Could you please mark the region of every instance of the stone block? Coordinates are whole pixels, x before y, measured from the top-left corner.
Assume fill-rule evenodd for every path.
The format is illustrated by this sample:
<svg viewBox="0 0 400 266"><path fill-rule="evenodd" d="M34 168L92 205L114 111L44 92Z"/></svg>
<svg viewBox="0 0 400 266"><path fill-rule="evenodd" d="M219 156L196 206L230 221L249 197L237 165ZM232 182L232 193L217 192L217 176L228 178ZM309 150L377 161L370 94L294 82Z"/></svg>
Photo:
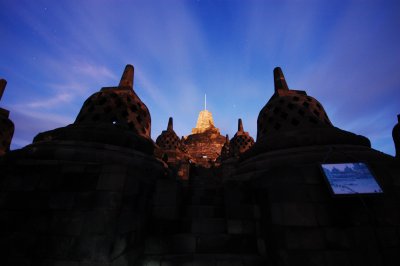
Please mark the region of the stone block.
<svg viewBox="0 0 400 266"><path fill-rule="evenodd" d="M326 245L324 238L324 234L321 229L313 228L286 228L285 231L286 246L290 249L300 249L304 250L309 249L324 249Z"/></svg>
<svg viewBox="0 0 400 266"><path fill-rule="evenodd" d="M382 253L383 261L385 266L396 266L400 265L400 248L398 247L394 248L392 248L384 249Z"/></svg>
<svg viewBox="0 0 400 266"><path fill-rule="evenodd" d="M83 163L64 163L61 169L61 172L65 174L79 174L85 172L86 165Z"/></svg>
<svg viewBox="0 0 400 266"><path fill-rule="evenodd" d="M113 232L114 228L117 223L117 218L118 212L115 210L99 209L88 211L83 213L79 218L83 220L82 233L86 235L87 234L104 234L108 232Z"/></svg>
<svg viewBox="0 0 400 266"><path fill-rule="evenodd" d="M303 176L304 180L305 183L310 184L322 184L325 182L323 178L322 173L318 165L314 164L306 164L308 165L303 165L300 169L301 175Z"/></svg>
<svg viewBox="0 0 400 266"><path fill-rule="evenodd" d="M154 205L164 205L162 206L169 205L176 206L178 203L177 193L172 193L168 191L159 191L161 192L156 192L154 195Z"/></svg>
<svg viewBox="0 0 400 266"><path fill-rule="evenodd" d="M195 252L196 248L196 237L192 235L184 234L179 234L175 235L155 237L150 237L146 238L145 245L145 254L174 254L191 253Z"/></svg>
<svg viewBox="0 0 400 266"><path fill-rule="evenodd" d="M53 212L49 223L48 232L55 234L67 235L72 236L76 236L80 235L83 226L84 218L84 213L80 212L68 211L60 211L56 212Z"/></svg>
<svg viewBox="0 0 400 266"><path fill-rule="evenodd" d="M242 234L243 232L243 228L242 221L240 220L227 220L227 229L229 234Z"/></svg>
<svg viewBox="0 0 400 266"><path fill-rule="evenodd" d="M98 191L99 190L107 190L118 191L123 189L125 181L126 175L125 173L102 173L99 178L97 186Z"/></svg>
<svg viewBox="0 0 400 266"><path fill-rule="evenodd" d="M225 234L216 234L214 235L203 235L198 237L197 246L197 250L195 250L199 253L228 253L230 252L229 247L230 249L230 236Z"/></svg>
<svg viewBox="0 0 400 266"><path fill-rule="evenodd" d="M104 164L106 165L102 165L101 170L102 173L104 173L119 174L125 176L127 173L127 167L126 165L118 164Z"/></svg>
<svg viewBox="0 0 400 266"><path fill-rule="evenodd" d="M6 175L6 176L1 184L1 186L3 190L12 191L31 191L35 189L40 179L40 176L36 174L25 174L19 173L21 174L14 174Z"/></svg>
<svg viewBox="0 0 400 266"><path fill-rule="evenodd" d="M162 205L154 205L152 211L152 216L156 219L174 220L178 218L178 210L176 205L170 205L166 206Z"/></svg>
<svg viewBox="0 0 400 266"><path fill-rule="evenodd" d="M278 224L289 226L314 226L318 225L316 216L315 214L314 205L310 203L291 203L271 203L271 217L273 223Z"/></svg>
<svg viewBox="0 0 400 266"><path fill-rule="evenodd" d="M312 266L325 266L325 260L324 253L319 251L298 251L290 250L292 251L288 251L288 258L289 256L288 264L284 264L284 265L297 266L305 266L303 265Z"/></svg>
<svg viewBox="0 0 400 266"><path fill-rule="evenodd" d="M246 219L250 220L254 220L254 214L253 205L245 204L226 204L225 207L226 217L232 219L240 219L244 220Z"/></svg>
<svg viewBox="0 0 400 266"><path fill-rule="evenodd" d="M366 226L358 227L352 227L347 229L347 233L350 238L351 236L352 243L354 243L354 247L357 249L369 249L378 250L378 239L376 239L374 230L372 227Z"/></svg>
<svg viewBox="0 0 400 266"><path fill-rule="evenodd" d="M193 220L191 223L191 232L196 233L204 234L225 233L227 232L226 224L226 220L224 219L201 219L199 220Z"/></svg>
<svg viewBox="0 0 400 266"><path fill-rule="evenodd" d="M224 210L223 210L222 206L207 205L188 205L186 211L186 216L190 218L222 218L224 214Z"/></svg>
<svg viewBox="0 0 400 266"><path fill-rule="evenodd" d="M342 250L346 249L350 249L353 245L351 238L347 233L349 233L347 231L341 228L326 228L325 230L324 228L326 242L328 248L338 250L342 249Z"/></svg>
<svg viewBox="0 0 400 266"><path fill-rule="evenodd" d="M35 257L40 258L48 258L60 260L64 260L69 259L69 253L74 244L75 238L71 237L62 236L56 235L51 236L42 236L38 237L34 247L33 245L32 247L34 250Z"/></svg>
<svg viewBox="0 0 400 266"><path fill-rule="evenodd" d="M62 188L63 180L63 176L60 174L52 174L48 173L50 174L41 174L37 185L37 189L42 190L48 191L49 190L56 190Z"/></svg>
<svg viewBox="0 0 400 266"><path fill-rule="evenodd" d="M73 244L70 249L67 253L69 258L74 260L83 261L92 261L96 260L97 252L96 247L99 237L97 236L93 236L85 235L79 237L74 240Z"/></svg>
<svg viewBox="0 0 400 266"><path fill-rule="evenodd" d="M50 209L59 210L68 210L72 208L74 206L75 194L74 192L70 192L56 191L58 192L54 192L50 193L49 198L49 205Z"/></svg>
<svg viewBox="0 0 400 266"><path fill-rule="evenodd" d="M381 246L385 248L392 248L399 247L400 245L400 238L396 227L380 227L376 229L376 231L380 245Z"/></svg>
<svg viewBox="0 0 400 266"><path fill-rule="evenodd" d="M352 266L351 262L348 256L346 251L334 251L330 250L324 252L326 266L338 266L336 265L345 266Z"/></svg>
<svg viewBox="0 0 400 266"><path fill-rule="evenodd" d="M319 226L330 226L334 224L334 217L332 217L332 213L330 210L331 207L327 204L321 203L322 204L316 203L315 202L314 207L317 221Z"/></svg>
<svg viewBox="0 0 400 266"><path fill-rule="evenodd" d="M60 187L62 187L64 191L72 191L76 192L91 191L96 189L98 181L98 176L94 175L89 175L84 172L81 173L65 174L64 174L61 182Z"/></svg>
<svg viewBox="0 0 400 266"><path fill-rule="evenodd" d="M56 262L52 265L57 266L80 266L79 262L77 261L54 261Z"/></svg>

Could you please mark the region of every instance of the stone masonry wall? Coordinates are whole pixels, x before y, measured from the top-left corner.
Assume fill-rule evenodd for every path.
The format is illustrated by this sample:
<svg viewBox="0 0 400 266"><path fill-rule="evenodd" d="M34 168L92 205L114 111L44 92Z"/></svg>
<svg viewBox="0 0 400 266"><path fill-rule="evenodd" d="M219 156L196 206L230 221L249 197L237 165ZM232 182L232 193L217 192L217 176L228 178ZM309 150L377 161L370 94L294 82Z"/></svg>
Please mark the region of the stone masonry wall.
<svg viewBox="0 0 400 266"><path fill-rule="evenodd" d="M53 142L30 145L21 150L13 151L3 158L0 165L1 172L0 183L0 253L4 265L132 265L142 250L149 208L156 180L163 172L162 164L151 157L135 151L109 145L53 141Z"/></svg>

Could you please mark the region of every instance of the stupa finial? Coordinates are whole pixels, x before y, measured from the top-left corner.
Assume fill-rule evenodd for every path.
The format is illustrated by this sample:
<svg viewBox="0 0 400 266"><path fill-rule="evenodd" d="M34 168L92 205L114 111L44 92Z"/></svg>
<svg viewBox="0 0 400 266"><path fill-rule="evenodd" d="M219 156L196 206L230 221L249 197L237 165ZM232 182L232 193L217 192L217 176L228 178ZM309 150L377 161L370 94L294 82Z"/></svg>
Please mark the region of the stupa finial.
<svg viewBox="0 0 400 266"><path fill-rule="evenodd" d="M128 64L125 68L120 81L119 86L120 87L128 87L132 89L133 89L134 70L134 68L132 65Z"/></svg>
<svg viewBox="0 0 400 266"><path fill-rule="evenodd" d="M167 129L168 131L172 131L173 129L173 119L174 118L170 117L169 118Z"/></svg>
<svg viewBox="0 0 400 266"><path fill-rule="evenodd" d="M280 67L276 67L273 72L274 76L274 80L275 92L279 90L289 90L289 89L282 71Z"/></svg>
<svg viewBox="0 0 400 266"><path fill-rule="evenodd" d="M238 120L238 132L243 132L244 131L243 126L242 120L240 117Z"/></svg>

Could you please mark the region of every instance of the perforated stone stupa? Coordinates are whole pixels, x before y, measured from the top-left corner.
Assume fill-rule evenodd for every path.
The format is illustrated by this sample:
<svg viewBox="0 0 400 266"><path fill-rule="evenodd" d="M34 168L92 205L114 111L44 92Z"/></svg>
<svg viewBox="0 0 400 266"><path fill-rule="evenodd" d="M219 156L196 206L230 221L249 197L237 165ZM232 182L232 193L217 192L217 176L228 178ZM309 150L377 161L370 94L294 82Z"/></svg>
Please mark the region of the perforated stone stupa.
<svg viewBox="0 0 400 266"><path fill-rule="evenodd" d="M33 142L55 140L87 141L110 144L127 147L142 151L153 155L154 143L150 136L151 130L151 118L147 107L141 100L135 92L133 88L134 74L134 67L131 65L127 65L124 70L119 85L114 87L104 87L99 91L90 96L84 103L74 123L66 127L53 130L38 134L35 138Z"/></svg>
<svg viewBox="0 0 400 266"><path fill-rule="evenodd" d="M57 266L64 265L141 266L226 265L255 266L350 265L355 266L400 265L400 170L399 166L400 142L399 123L393 129L397 158L372 149L367 138L337 128L332 125L320 102L301 91L289 89L280 68L274 70L275 92L259 114L257 122L257 140L255 144L239 119L237 132L233 138L221 136L213 121L211 111L201 111L193 134L180 139L174 130L172 117L155 143L150 137L151 120L149 110L133 90L133 66L127 65L119 86L102 88L87 99L73 124L38 134L31 145L0 154L0 249L1 265L36 265ZM333 195L321 169L322 164L353 163L363 162L371 171L384 193L372 194L354 193L351 187L364 184L368 176L346 176L345 186L350 188L351 194ZM192 163L182 167L187 151ZM4 91L5 81L0 80L0 92ZM335 180L336 185L343 187L342 180ZM4 141L4 124L0 124Z"/></svg>
<svg viewBox="0 0 400 266"><path fill-rule="evenodd" d="M11 142L14 132L14 126L13 122L9 119L9 111L5 109L1 108L0 109L0 156L5 154L5 153L9 151ZM1 99L3 94L7 83L5 79L0 79L0 101Z"/></svg>
<svg viewBox="0 0 400 266"><path fill-rule="evenodd" d="M238 119L238 130L230 142L230 156L237 157L249 150L254 144L254 140L253 139L249 134L249 133L244 131L242 120L243 119Z"/></svg>

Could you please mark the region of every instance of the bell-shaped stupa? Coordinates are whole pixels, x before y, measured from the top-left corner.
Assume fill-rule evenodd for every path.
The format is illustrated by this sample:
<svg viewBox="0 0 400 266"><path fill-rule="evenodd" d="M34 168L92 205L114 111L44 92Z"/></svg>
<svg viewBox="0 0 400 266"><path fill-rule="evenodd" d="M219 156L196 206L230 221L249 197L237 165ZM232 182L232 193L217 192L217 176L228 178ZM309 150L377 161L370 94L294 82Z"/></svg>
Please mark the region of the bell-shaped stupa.
<svg viewBox="0 0 400 266"><path fill-rule="evenodd" d="M56 140L63 140L93 142L121 146L138 150L151 154L153 153L154 143L151 139L150 135L151 131L151 119L149 111L146 106L137 95L133 89L134 71L134 67L128 64L125 68L118 86L114 87L104 87L99 91L90 96L84 103L74 123L66 127L53 130L38 134L34 139L34 142Z"/></svg>
<svg viewBox="0 0 400 266"><path fill-rule="evenodd" d="M238 119L238 130L230 142L230 155L233 157L237 157L239 156L251 148L254 144L254 140L249 134L249 133L244 131L243 126L242 119Z"/></svg>
<svg viewBox="0 0 400 266"><path fill-rule="evenodd" d="M264 151L306 146L334 144L346 144L370 146L370 141L366 138L340 129L333 126L326 113L321 103L314 98L310 96L304 91L289 89L281 68L278 67L274 69L274 76L275 92L260 112L257 121L257 142L254 148L254 152L258 153Z"/></svg>

